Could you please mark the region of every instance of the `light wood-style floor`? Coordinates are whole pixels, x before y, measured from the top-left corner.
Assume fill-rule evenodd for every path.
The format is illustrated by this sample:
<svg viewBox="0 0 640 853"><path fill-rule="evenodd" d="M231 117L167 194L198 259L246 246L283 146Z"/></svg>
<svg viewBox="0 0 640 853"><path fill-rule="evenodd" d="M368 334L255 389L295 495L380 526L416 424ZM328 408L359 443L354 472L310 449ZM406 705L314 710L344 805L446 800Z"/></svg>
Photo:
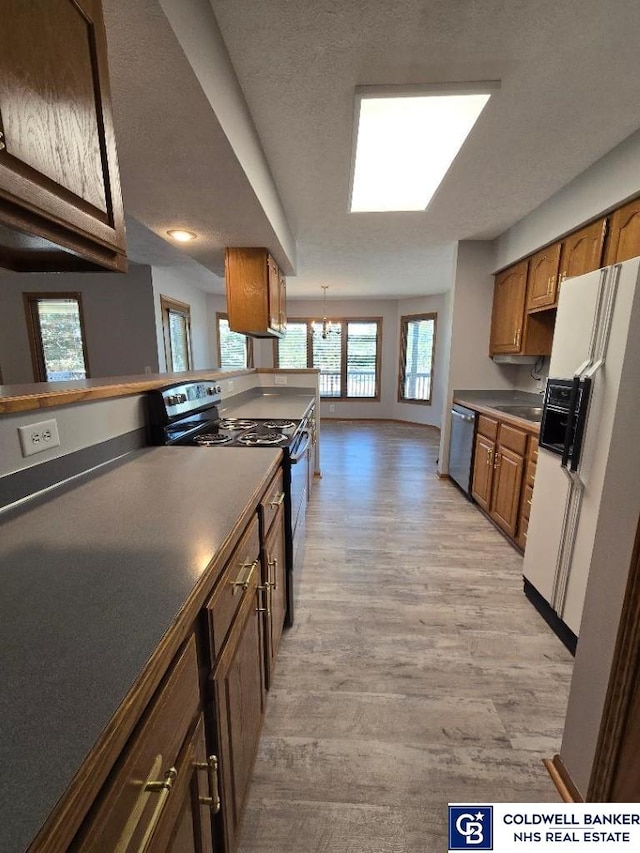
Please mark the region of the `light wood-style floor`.
<svg viewBox="0 0 640 853"><path fill-rule="evenodd" d="M316 484L309 507L307 548L295 626L284 635L247 809L240 853L428 853L446 850L447 802L558 801L556 792L540 761L559 749L573 659L522 595L521 557L452 483L435 478L438 433L428 428L365 422L322 422L322 480Z"/></svg>

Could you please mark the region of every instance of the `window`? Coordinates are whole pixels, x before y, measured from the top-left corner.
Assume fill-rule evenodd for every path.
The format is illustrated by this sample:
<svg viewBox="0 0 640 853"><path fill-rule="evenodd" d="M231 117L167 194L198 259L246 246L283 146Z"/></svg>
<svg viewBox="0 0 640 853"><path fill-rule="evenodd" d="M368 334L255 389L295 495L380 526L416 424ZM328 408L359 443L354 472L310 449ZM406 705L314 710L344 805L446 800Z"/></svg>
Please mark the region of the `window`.
<svg viewBox="0 0 640 853"><path fill-rule="evenodd" d="M319 384L321 397L349 399L380 399L380 357L381 319L366 319L331 320L329 326L330 330L326 337L322 336L323 322L304 319L288 320L286 335L276 343L276 363L279 368L298 368L314 367L320 370Z"/></svg>
<svg viewBox="0 0 640 853"><path fill-rule="evenodd" d="M24 297L31 348L35 381L49 382L66 380L83 379L89 376L81 297L80 293L25 293Z"/></svg>
<svg viewBox="0 0 640 853"><path fill-rule="evenodd" d="M430 313L416 315L402 316L401 322L400 377L398 400L430 404L432 395L433 365L437 314Z"/></svg>
<svg viewBox="0 0 640 853"><path fill-rule="evenodd" d="M217 322L218 362L221 369L243 369L253 366L253 351L251 338L243 334L232 331L229 327L228 315L221 313L216 313Z"/></svg>
<svg viewBox="0 0 640 853"><path fill-rule="evenodd" d="M186 371L192 369L191 340L190 306L165 296L160 296L167 371L172 372Z"/></svg>

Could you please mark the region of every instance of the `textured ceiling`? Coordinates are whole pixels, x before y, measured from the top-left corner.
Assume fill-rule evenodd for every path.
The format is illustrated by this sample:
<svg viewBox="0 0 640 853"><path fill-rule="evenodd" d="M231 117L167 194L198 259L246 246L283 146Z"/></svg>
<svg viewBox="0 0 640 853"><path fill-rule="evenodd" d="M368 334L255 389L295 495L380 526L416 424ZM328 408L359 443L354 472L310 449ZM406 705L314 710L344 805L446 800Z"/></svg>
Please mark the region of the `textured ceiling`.
<svg viewBox="0 0 640 853"><path fill-rule="evenodd" d="M495 238L640 126L640 49L640 3L634 0L606 4L598 0L401 0L210 0L298 245L297 276L288 280L291 296L318 296L320 284L329 284L334 296L400 296L442 291L447 286L454 241ZM220 273L220 248L226 244L273 245L275 236L156 0L105 1L119 147L126 211L159 233L179 223L206 235L200 246L185 250L203 264ZM490 101L427 212L394 214L348 214L347 201L353 126L353 96L356 85L425 83L501 79L501 89Z"/></svg>

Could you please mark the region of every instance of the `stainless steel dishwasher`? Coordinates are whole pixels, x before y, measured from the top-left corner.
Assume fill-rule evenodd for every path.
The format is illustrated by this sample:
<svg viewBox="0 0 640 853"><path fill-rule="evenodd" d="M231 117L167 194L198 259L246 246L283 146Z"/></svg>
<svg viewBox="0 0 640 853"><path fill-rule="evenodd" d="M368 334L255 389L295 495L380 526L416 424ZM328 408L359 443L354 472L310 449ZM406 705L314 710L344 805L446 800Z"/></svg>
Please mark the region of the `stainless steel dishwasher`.
<svg viewBox="0 0 640 853"><path fill-rule="evenodd" d="M463 490L470 497L476 413L469 409L454 403L451 412L451 427L449 457L449 475Z"/></svg>

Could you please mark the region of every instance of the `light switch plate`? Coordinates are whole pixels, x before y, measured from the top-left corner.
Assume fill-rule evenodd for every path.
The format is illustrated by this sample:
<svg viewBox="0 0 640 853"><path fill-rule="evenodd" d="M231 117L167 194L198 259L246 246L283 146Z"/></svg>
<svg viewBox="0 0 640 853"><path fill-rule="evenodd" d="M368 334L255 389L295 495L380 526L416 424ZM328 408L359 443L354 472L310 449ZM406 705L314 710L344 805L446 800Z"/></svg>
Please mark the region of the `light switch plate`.
<svg viewBox="0 0 640 853"><path fill-rule="evenodd" d="M21 427L18 427L19 438L23 457L25 457L40 453L60 445L60 441L57 423L55 419L45 421L36 423Z"/></svg>
<svg viewBox="0 0 640 853"><path fill-rule="evenodd" d="M276 374L274 378L274 384L277 385L287 385L287 377L285 376L278 375Z"/></svg>

